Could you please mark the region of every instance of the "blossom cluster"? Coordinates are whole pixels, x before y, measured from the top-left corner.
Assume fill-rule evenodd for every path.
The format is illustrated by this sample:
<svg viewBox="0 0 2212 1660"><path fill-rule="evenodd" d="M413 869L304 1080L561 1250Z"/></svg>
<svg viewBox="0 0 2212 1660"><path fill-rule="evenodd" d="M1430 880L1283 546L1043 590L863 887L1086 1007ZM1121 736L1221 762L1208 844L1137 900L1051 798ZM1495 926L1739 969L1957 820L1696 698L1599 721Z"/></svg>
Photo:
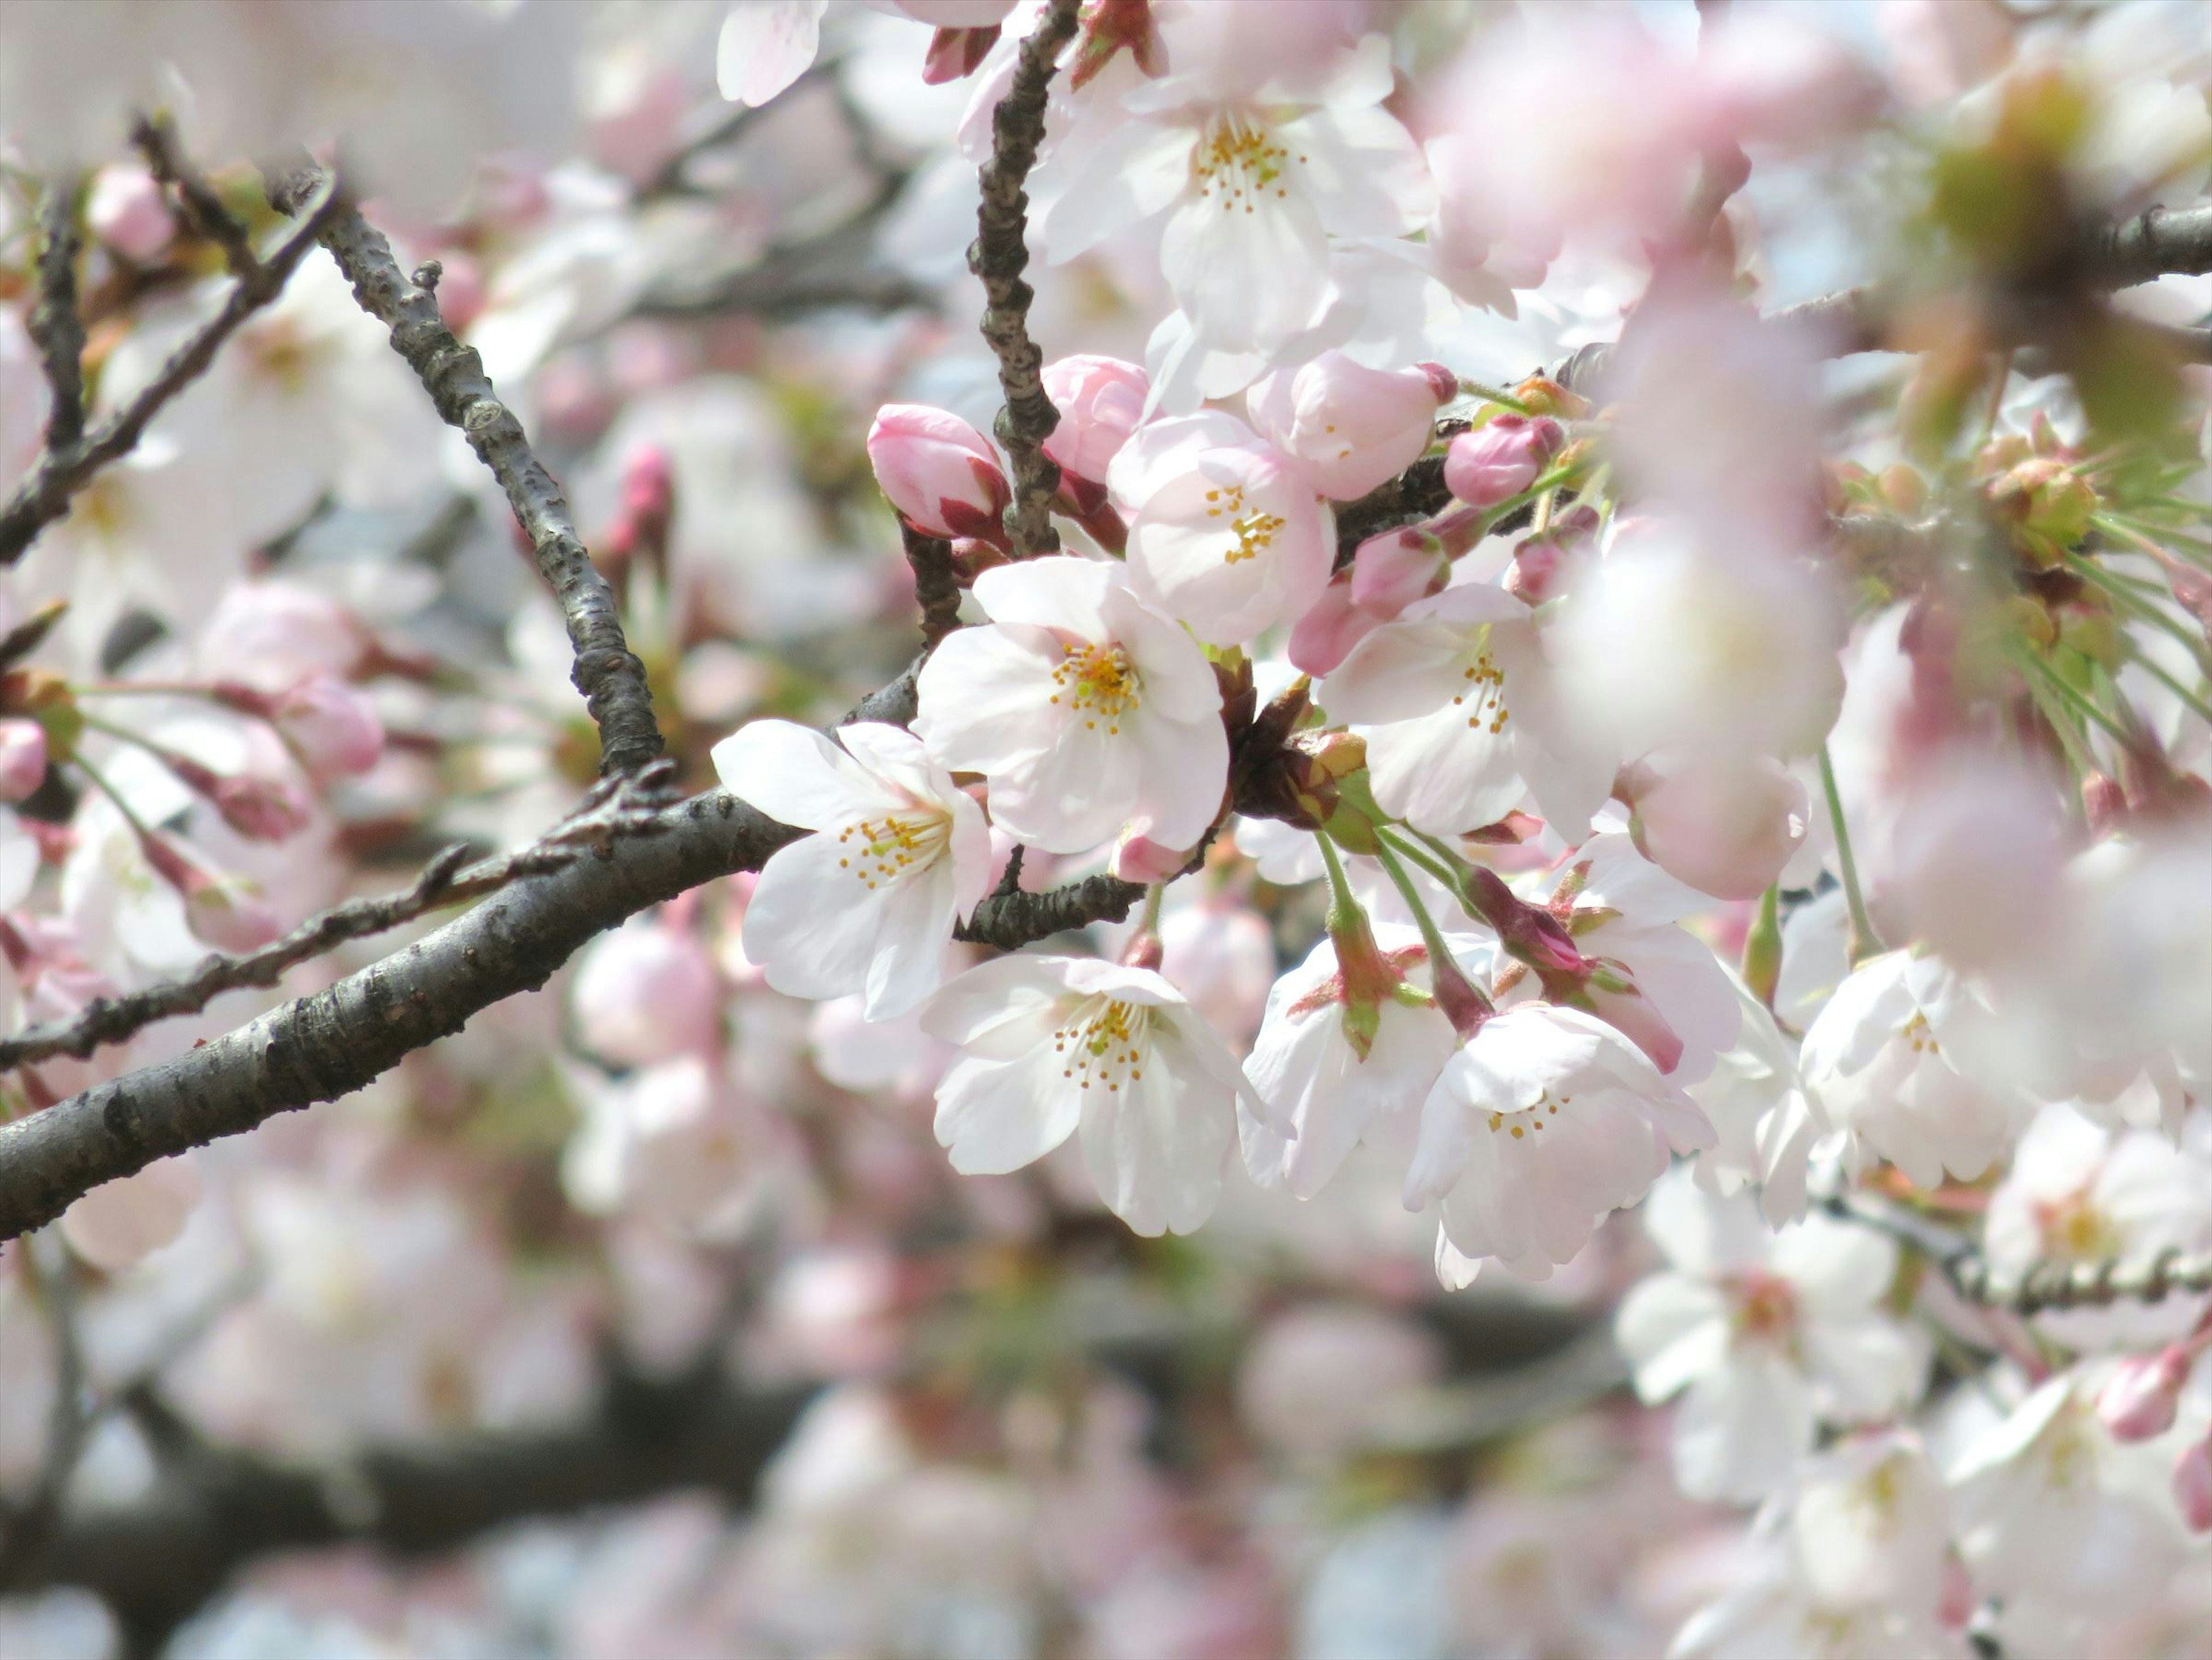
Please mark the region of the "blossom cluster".
<svg viewBox="0 0 2212 1660"><path fill-rule="evenodd" d="M83 61L81 24L44 5L0 62L0 160L74 185L92 422L128 407L231 293L218 226L173 175L111 155L128 113L173 101L169 137L219 160L305 141L343 165L574 492L679 774L787 827L761 865L643 909L588 944L551 994L503 1004L349 1098L94 1188L0 1277L1 1485L35 1492L57 1400L143 1398L227 1445L325 1462L473 1430L538 1433L679 1377L818 1384L742 1524L690 1498L474 1551L463 1574L477 1633L543 1628L557 1652L1673 1652L1686 1657L2191 1652L2212 1546L2212 444L2201 341L2212 277L2106 282L2061 237L2210 210L2212 63L2158 4L2024 22L1998 4L1882 4L1879 51L1794 8L1715 8L1701 30L1606 8L1437 9L1249 0L754 0L732 7L342 8L204 4L154 19L61 108L52 66ZM0 1116L39 1113L386 954L361 940L107 1043L40 1041L390 883L451 839L513 848L562 818L597 762L559 606L513 549L507 502L328 259L314 257L0 578ZM335 1561L218 1602L173 1652L441 1649L437 1590L390 1566ZM974 311L957 271L988 163L1058 22L1027 204L1023 341L1054 423L1017 419L1020 354L901 310ZM0 197L0 480L25 474L56 441L40 206ZM1488 1418L1477 1319L1595 1328L1626 1371ZM69 1504L143 1498L169 1456L126 1403L88 1426ZM0 1639L100 1652L54 1599L0 1605ZM275 214L243 167L202 181L256 235ZM1842 265L1804 222L1847 210L1882 230ZM1786 303L1840 278L1881 318ZM903 682L917 591L949 605Z"/></svg>

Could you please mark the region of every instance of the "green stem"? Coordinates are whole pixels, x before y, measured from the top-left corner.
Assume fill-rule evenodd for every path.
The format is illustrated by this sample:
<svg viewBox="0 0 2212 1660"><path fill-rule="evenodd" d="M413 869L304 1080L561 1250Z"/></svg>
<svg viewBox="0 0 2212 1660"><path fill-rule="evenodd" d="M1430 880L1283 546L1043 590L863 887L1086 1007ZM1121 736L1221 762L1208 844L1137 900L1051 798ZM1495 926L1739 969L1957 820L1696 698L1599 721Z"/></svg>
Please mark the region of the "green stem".
<svg viewBox="0 0 2212 1660"><path fill-rule="evenodd" d="M1376 856L1410 910L1430 956L1432 978L1440 982L1446 974L1457 975L1456 963L1438 927L1425 906L1410 877L1389 842L1378 839ZM1470 983L1468 988L1486 1011L1489 1000Z"/></svg>
<svg viewBox="0 0 2212 1660"><path fill-rule="evenodd" d="M2147 654L2131 644L2130 654L2133 660L2163 684L2190 710L2209 724L2212 724L2212 704L2191 690Z"/></svg>
<svg viewBox="0 0 2212 1660"><path fill-rule="evenodd" d="M1836 841L1841 881L1845 894L1850 927L1849 955L1853 966L1883 950L1865 903L1845 818L1827 746L1824 742L1819 751L1819 770Z"/></svg>
<svg viewBox="0 0 2212 1660"><path fill-rule="evenodd" d="M1322 854L1329 886L1331 899L1326 925L1332 936L1363 913L1349 885L1348 878L1332 838L1325 832L1316 832L1316 840Z"/></svg>
<svg viewBox="0 0 2212 1660"><path fill-rule="evenodd" d="M1528 405L1510 393L1481 382L1462 378L1459 382L1462 392L1501 405L1516 413L1526 416L1532 412Z"/></svg>
<svg viewBox="0 0 2212 1660"><path fill-rule="evenodd" d="M1782 943L1778 909L1779 883L1771 885L1762 894L1756 918L1747 933L1742 954L1741 973L1745 984L1771 1011L1773 1005L1782 955Z"/></svg>
<svg viewBox="0 0 2212 1660"><path fill-rule="evenodd" d="M2099 726L2124 748L2132 747L2136 740L2127 730L2092 700L2067 682L2050 664L2032 650L2023 648L2014 653L2016 660L2035 674L2076 714Z"/></svg>
<svg viewBox="0 0 2212 1660"><path fill-rule="evenodd" d="M2206 672L2212 673L2212 654L2202 636L2194 634L2143 593L2090 560L2078 555L2069 555L2066 561L2069 569L2110 596L2117 605L2175 638Z"/></svg>
<svg viewBox="0 0 2212 1660"><path fill-rule="evenodd" d="M1401 856L1413 862L1455 896L1471 921L1483 921L1470 902L1463 879L1451 865L1449 854L1438 855L1419 844L1414 836L1422 841L1432 840L1416 831L1412 838L1392 826L1377 827L1377 839L1387 844Z"/></svg>
<svg viewBox="0 0 2212 1660"><path fill-rule="evenodd" d="M96 768L79 751L70 757L71 763L84 774L88 780L111 801L125 821L142 840L150 838L153 833L100 769Z"/></svg>

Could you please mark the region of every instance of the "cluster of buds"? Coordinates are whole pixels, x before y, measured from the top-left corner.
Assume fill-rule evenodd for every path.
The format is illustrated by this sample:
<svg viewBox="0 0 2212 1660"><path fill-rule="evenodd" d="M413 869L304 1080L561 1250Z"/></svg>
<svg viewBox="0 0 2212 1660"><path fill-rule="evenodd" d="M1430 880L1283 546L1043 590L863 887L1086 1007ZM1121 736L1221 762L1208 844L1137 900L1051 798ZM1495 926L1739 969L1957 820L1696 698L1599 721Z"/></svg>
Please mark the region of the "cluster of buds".
<svg viewBox="0 0 2212 1660"><path fill-rule="evenodd" d="M978 541L1004 554L1012 550L1002 517L1011 501L1011 489L997 454L988 440L971 425L942 410L921 405L890 404L878 411L866 440L867 453L880 489L902 518L917 530L934 537Z"/></svg>
<svg viewBox="0 0 2212 1660"><path fill-rule="evenodd" d="M1492 508L1527 492L1566 446L1566 432L1559 422L1548 416L1528 416L1509 412L1496 415L1482 427L1454 437L1445 459L1444 481L1455 497L1474 508Z"/></svg>

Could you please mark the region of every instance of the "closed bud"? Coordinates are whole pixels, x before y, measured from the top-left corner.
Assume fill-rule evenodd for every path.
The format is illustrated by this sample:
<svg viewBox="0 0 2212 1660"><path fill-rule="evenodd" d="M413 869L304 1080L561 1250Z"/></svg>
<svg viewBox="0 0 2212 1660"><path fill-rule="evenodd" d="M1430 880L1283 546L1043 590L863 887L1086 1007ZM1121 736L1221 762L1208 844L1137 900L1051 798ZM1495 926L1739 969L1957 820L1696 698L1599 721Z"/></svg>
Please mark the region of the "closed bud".
<svg viewBox="0 0 2212 1660"><path fill-rule="evenodd" d="M45 729L33 720L0 718L0 803L19 802L29 798L42 784L47 767L47 746Z"/></svg>
<svg viewBox="0 0 2212 1660"><path fill-rule="evenodd" d="M2100 1393L2097 1408L2099 1418L2117 1441L2132 1442L2154 1438L2172 1426L2191 1364L2190 1353L2183 1345L2174 1344L2154 1355L2126 1357Z"/></svg>
<svg viewBox="0 0 2212 1660"><path fill-rule="evenodd" d="M1548 377L1539 375L1529 378L1513 389L1513 398L1533 415L1577 419L1590 412L1589 401Z"/></svg>
<svg viewBox="0 0 2212 1660"><path fill-rule="evenodd" d="M998 546L1006 543L1001 517L1012 496L994 450L977 429L945 411L921 405L893 404L878 410L866 445L879 486L897 511L918 528L935 536L973 538Z"/></svg>
<svg viewBox="0 0 2212 1660"><path fill-rule="evenodd" d="M1111 462L1139 423L1149 391L1149 379L1140 365L1103 356L1078 355L1057 360L1042 370L1042 387L1060 414L1059 424L1042 443L1043 453L1067 474L1082 480L1103 483Z"/></svg>
<svg viewBox="0 0 2212 1660"><path fill-rule="evenodd" d="M114 164L102 168L95 178L86 204L86 221L94 235L134 263L144 265L160 255L173 239L176 228L159 183L144 166L136 164Z"/></svg>
<svg viewBox="0 0 2212 1660"><path fill-rule="evenodd" d="M1439 540L1416 526L1381 532L1363 542L1355 553L1352 569L1351 597L1355 605L1378 614L1380 620L1394 619L1407 605L1442 588L1450 572Z"/></svg>
<svg viewBox="0 0 2212 1660"><path fill-rule="evenodd" d="M311 775L319 781L364 774L374 766L384 751L385 733L374 708L362 692L331 676L312 676L270 699L272 719L279 733Z"/></svg>
<svg viewBox="0 0 2212 1660"><path fill-rule="evenodd" d="M1169 881L1177 875L1189 864L1194 849L1171 848L1154 841L1133 825L1118 840L1111 861L1111 873L1121 880L1147 885Z"/></svg>
<svg viewBox="0 0 2212 1660"><path fill-rule="evenodd" d="M1528 417L1507 413L1495 417L1483 428L1455 436L1448 450L1444 467L1445 483L1455 497L1474 508L1491 508L1527 491L1541 474L1546 465L1565 447L1565 434L1559 423L1548 417Z"/></svg>
<svg viewBox="0 0 2212 1660"><path fill-rule="evenodd" d="M2039 569L2060 563L2065 553L2084 540L2100 500L2094 488L2065 464L2052 458L2035 457L2017 463L1985 486L1985 496L1993 514L2008 528L2015 550Z"/></svg>

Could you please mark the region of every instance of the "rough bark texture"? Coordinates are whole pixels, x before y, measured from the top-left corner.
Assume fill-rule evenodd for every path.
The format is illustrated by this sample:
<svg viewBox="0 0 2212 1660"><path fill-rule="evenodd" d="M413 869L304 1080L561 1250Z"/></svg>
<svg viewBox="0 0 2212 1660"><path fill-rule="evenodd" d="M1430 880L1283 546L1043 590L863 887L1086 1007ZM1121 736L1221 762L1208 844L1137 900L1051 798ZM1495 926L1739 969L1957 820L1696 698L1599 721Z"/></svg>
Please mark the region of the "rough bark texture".
<svg viewBox="0 0 2212 1660"><path fill-rule="evenodd" d="M73 172L58 176L47 185L39 210L40 245L36 263L37 297L27 319L27 330L39 350L52 398L44 439L49 451L65 451L76 444L83 434L85 412L82 360L86 337L78 301L76 267L82 245L75 220L82 179Z"/></svg>
<svg viewBox="0 0 2212 1660"><path fill-rule="evenodd" d="M149 1493L125 1510L90 1510L69 1517L22 1549L0 1549L0 1594L73 1584L97 1595L118 1618L131 1653L151 1653L246 1564L270 1553L362 1543L397 1557L425 1555L454 1548L494 1528L528 1517L570 1514L684 1490L714 1493L743 1506L808 1397L805 1389L745 1393L703 1368L667 1382L617 1377L596 1413L577 1423L538 1432L480 1434L416 1447L368 1451L335 1471L292 1465L190 1441L177 1451Z"/></svg>
<svg viewBox="0 0 2212 1660"><path fill-rule="evenodd" d="M913 573L925 650L933 649L945 636L958 628L961 593L953 567L951 544L946 539L927 535L902 520L901 525L905 556Z"/></svg>
<svg viewBox="0 0 2212 1660"><path fill-rule="evenodd" d="M443 420L460 430L501 486L562 609L575 658L571 677L600 733L602 775L633 773L659 755L662 746L642 665L626 646L615 597L576 531L561 489L532 451L520 421L499 399L476 351L458 341L442 319L433 287L416 283L402 272L386 239L349 207L331 217L321 236L364 309L388 328L392 345L421 380Z"/></svg>
<svg viewBox="0 0 2212 1660"><path fill-rule="evenodd" d="M2212 271L2212 204L2182 210L2155 208L2100 231L2094 243L2091 265L2097 277L2107 286L2121 288L2148 282L2165 274L2202 275Z"/></svg>
<svg viewBox="0 0 2212 1660"><path fill-rule="evenodd" d="M1025 182L1043 135L1050 83L1060 52L1076 33L1079 0L1054 0L1023 46L1012 85L994 110L993 156L981 170L978 234L969 252L969 267L986 287L987 302L981 329L998 360L1005 402L994 429L1012 465L1012 498L1004 519L1015 548L1025 556L1057 551L1060 542L1049 518L1049 502L1060 482L1059 468L1042 453L1042 445L1057 426L1060 416L1041 385L1042 356L1025 326L1034 291L1020 277L1028 263Z"/></svg>
<svg viewBox="0 0 2212 1660"><path fill-rule="evenodd" d="M1009 950L1054 933L1076 929L1101 920L1124 921L1131 907L1144 897L1145 887L1102 873L1041 894L1016 891L988 897L977 907L970 921L956 930L957 939Z"/></svg>
<svg viewBox="0 0 2212 1660"><path fill-rule="evenodd" d="M222 309L179 347L155 377L130 403L72 445L45 447L30 471L0 508L0 567L15 563L41 530L67 513L70 502L102 468L131 452L156 414L207 368L219 349L249 317L272 301L342 204L335 180L325 178L308 200L296 207L301 216L269 256L234 283Z"/></svg>

